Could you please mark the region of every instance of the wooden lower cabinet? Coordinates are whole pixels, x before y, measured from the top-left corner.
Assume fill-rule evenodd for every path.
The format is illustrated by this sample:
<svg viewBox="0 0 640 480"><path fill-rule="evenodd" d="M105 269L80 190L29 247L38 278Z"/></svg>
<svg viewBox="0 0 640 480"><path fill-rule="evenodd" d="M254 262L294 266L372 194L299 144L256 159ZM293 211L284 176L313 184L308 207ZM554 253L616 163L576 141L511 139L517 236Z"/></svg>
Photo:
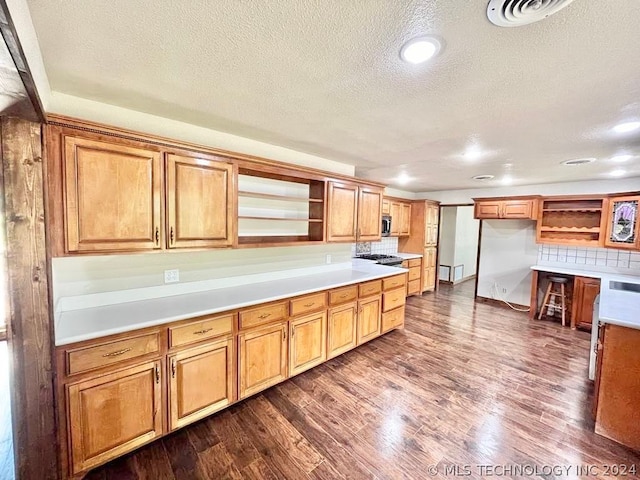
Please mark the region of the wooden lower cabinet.
<svg viewBox="0 0 640 480"><path fill-rule="evenodd" d="M345 352L353 348L357 345L357 337L356 335L357 327L356 323L357 319L357 304L353 303L330 309L328 313L327 342L327 358L332 358Z"/></svg>
<svg viewBox="0 0 640 480"><path fill-rule="evenodd" d="M431 291L435 290L436 284L437 255L437 247L427 247L424 249L423 266L422 291Z"/></svg>
<svg viewBox="0 0 640 480"><path fill-rule="evenodd" d="M289 361L289 376L296 375L325 361L326 359L326 346L327 314L325 310L316 314L295 319L290 321L289 332L290 330Z"/></svg>
<svg viewBox="0 0 640 480"><path fill-rule="evenodd" d="M381 333L385 333L393 329L402 327L404 325L405 307L403 304L403 306L382 314Z"/></svg>
<svg viewBox="0 0 640 480"><path fill-rule="evenodd" d="M67 385L67 390L69 443L72 474L87 470L134 449L161 435L163 431L163 419L161 373L161 361L151 361L139 365L123 369L110 374Z"/></svg>
<svg viewBox="0 0 640 480"><path fill-rule="evenodd" d="M231 336L212 343L179 352L168 357L169 395L169 429L174 430L205 417L229 405L233 400L233 340Z"/></svg>
<svg viewBox="0 0 640 480"><path fill-rule="evenodd" d="M381 317L382 295L377 296L358 301L357 341L357 345L364 343L380 335L381 321Z"/></svg>
<svg viewBox="0 0 640 480"><path fill-rule="evenodd" d="M245 398L268 387L276 384L287 378L287 338L288 322L281 322L267 327L240 333L238 337L239 363L239 398Z"/></svg>
<svg viewBox="0 0 640 480"><path fill-rule="evenodd" d="M575 277L574 282L573 298L572 303L573 308L571 320L571 328L577 327L591 331L592 325L594 300L600 291L600 280L596 278L580 277Z"/></svg>

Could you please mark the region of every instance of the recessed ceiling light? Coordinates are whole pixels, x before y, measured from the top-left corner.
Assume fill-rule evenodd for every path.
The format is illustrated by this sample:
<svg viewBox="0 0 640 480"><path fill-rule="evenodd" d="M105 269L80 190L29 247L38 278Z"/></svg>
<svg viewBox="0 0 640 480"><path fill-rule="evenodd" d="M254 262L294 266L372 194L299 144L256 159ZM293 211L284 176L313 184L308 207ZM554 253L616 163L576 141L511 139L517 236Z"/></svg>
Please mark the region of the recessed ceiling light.
<svg viewBox="0 0 640 480"><path fill-rule="evenodd" d="M441 44L436 38L429 36L420 36L412 39L406 42L402 47L400 51L400 55L401 59L408 63L417 64L423 63L429 60L439 52L441 48Z"/></svg>
<svg viewBox="0 0 640 480"><path fill-rule="evenodd" d="M396 183L403 185L407 184L408 183L413 179L406 174L407 173L401 172L396 178Z"/></svg>
<svg viewBox="0 0 640 480"><path fill-rule="evenodd" d="M481 181L490 180L494 178L494 175L485 174L483 175L477 175L471 178L474 180L478 180Z"/></svg>
<svg viewBox="0 0 640 480"><path fill-rule="evenodd" d="M463 155L464 158L470 160L476 160L484 156L484 152L476 145L470 145L465 151Z"/></svg>
<svg viewBox="0 0 640 480"><path fill-rule="evenodd" d="M513 184L513 177L510 175L506 175L502 177L501 182L504 185L510 185L512 182Z"/></svg>
<svg viewBox="0 0 640 480"><path fill-rule="evenodd" d="M613 157L611 157L611 160L614 162L620 163L625 162L633 158L633 155L625 154L623 155L617 155Z"/></svg>
<svg viewBox="0 0 640 480"><path fill-rule="evenodd" d="M622 169L617 169L610 172L610 176L617 177L621 177L625 175L626 173L626 171Z"/></svg>
<svg viewBox="0 0 640 480"><path fill-rule="evenodd" d="M616 125L613 129L614 132L624 134L622 133L627 133L640 129L640 121L629 121L631 122L626 122Z"/></svg>
<svg viewBox="0 0 640 480"><path fill-rule="evenodd" d="M568 160L561 162L561 164L569 166L573 166L582 165L595 162L597 160L594 158L580 158L578 159L574 159Z"/></svg>

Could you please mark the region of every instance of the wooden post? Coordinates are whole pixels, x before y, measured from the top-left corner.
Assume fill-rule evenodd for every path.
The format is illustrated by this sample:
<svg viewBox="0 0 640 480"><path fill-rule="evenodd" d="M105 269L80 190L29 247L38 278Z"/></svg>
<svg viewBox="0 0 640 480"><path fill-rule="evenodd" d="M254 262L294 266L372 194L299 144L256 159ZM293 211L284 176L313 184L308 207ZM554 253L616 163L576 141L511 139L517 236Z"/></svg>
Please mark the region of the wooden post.
<svg viewBox="0 0 640 480"><path fill-rule="evenodd" d="M40 124L20 119L3 117L1 121L2 173L5 208L7 252L7 272L9 291L9 347L12 371L12 410L17 478L45 480L58 478L52 363L52 329L49 306L43 192L42 139Z"/></svg>

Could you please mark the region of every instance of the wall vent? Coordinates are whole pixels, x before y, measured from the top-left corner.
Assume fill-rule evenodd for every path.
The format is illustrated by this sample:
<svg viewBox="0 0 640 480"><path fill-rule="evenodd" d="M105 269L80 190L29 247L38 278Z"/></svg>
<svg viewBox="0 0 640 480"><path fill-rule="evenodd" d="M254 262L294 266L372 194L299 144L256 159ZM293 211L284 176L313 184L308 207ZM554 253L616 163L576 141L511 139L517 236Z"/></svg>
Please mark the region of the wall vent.
<svg viewBox="0 0 640 480"><path fill-rule="evenodd" d="M487 9L487 15L490 21L498 26L505 27L514 27L526 25L542 20L556 13L573 2L575 0L490 0Z"/></svg>

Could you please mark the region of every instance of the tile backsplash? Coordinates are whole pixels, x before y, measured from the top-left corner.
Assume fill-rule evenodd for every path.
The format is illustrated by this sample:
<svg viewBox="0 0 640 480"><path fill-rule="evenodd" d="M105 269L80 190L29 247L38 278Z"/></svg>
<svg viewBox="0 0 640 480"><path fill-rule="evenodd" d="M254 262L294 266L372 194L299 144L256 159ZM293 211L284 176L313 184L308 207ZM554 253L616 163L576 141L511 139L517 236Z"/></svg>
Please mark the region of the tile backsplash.
<svg viewBox="0 0 640 480"><path fill-rule="evenodd" d="M549 265L570 265L573 267L584 270L593 270L613 273L636 274L640 274L640 252L630 252L621 250L600 248L541 245L539 247L538 260L540 264Z"/></svg>
<svg viewBox="0 0 640 480"><path fill-rule="evenodd" d="M391 255L398 252L398 237L383 237L381 241L377 242L361 242L352 244L352 256L356 256L358 254L364 254L368 253L375 254L387 254Z"/></svg>

